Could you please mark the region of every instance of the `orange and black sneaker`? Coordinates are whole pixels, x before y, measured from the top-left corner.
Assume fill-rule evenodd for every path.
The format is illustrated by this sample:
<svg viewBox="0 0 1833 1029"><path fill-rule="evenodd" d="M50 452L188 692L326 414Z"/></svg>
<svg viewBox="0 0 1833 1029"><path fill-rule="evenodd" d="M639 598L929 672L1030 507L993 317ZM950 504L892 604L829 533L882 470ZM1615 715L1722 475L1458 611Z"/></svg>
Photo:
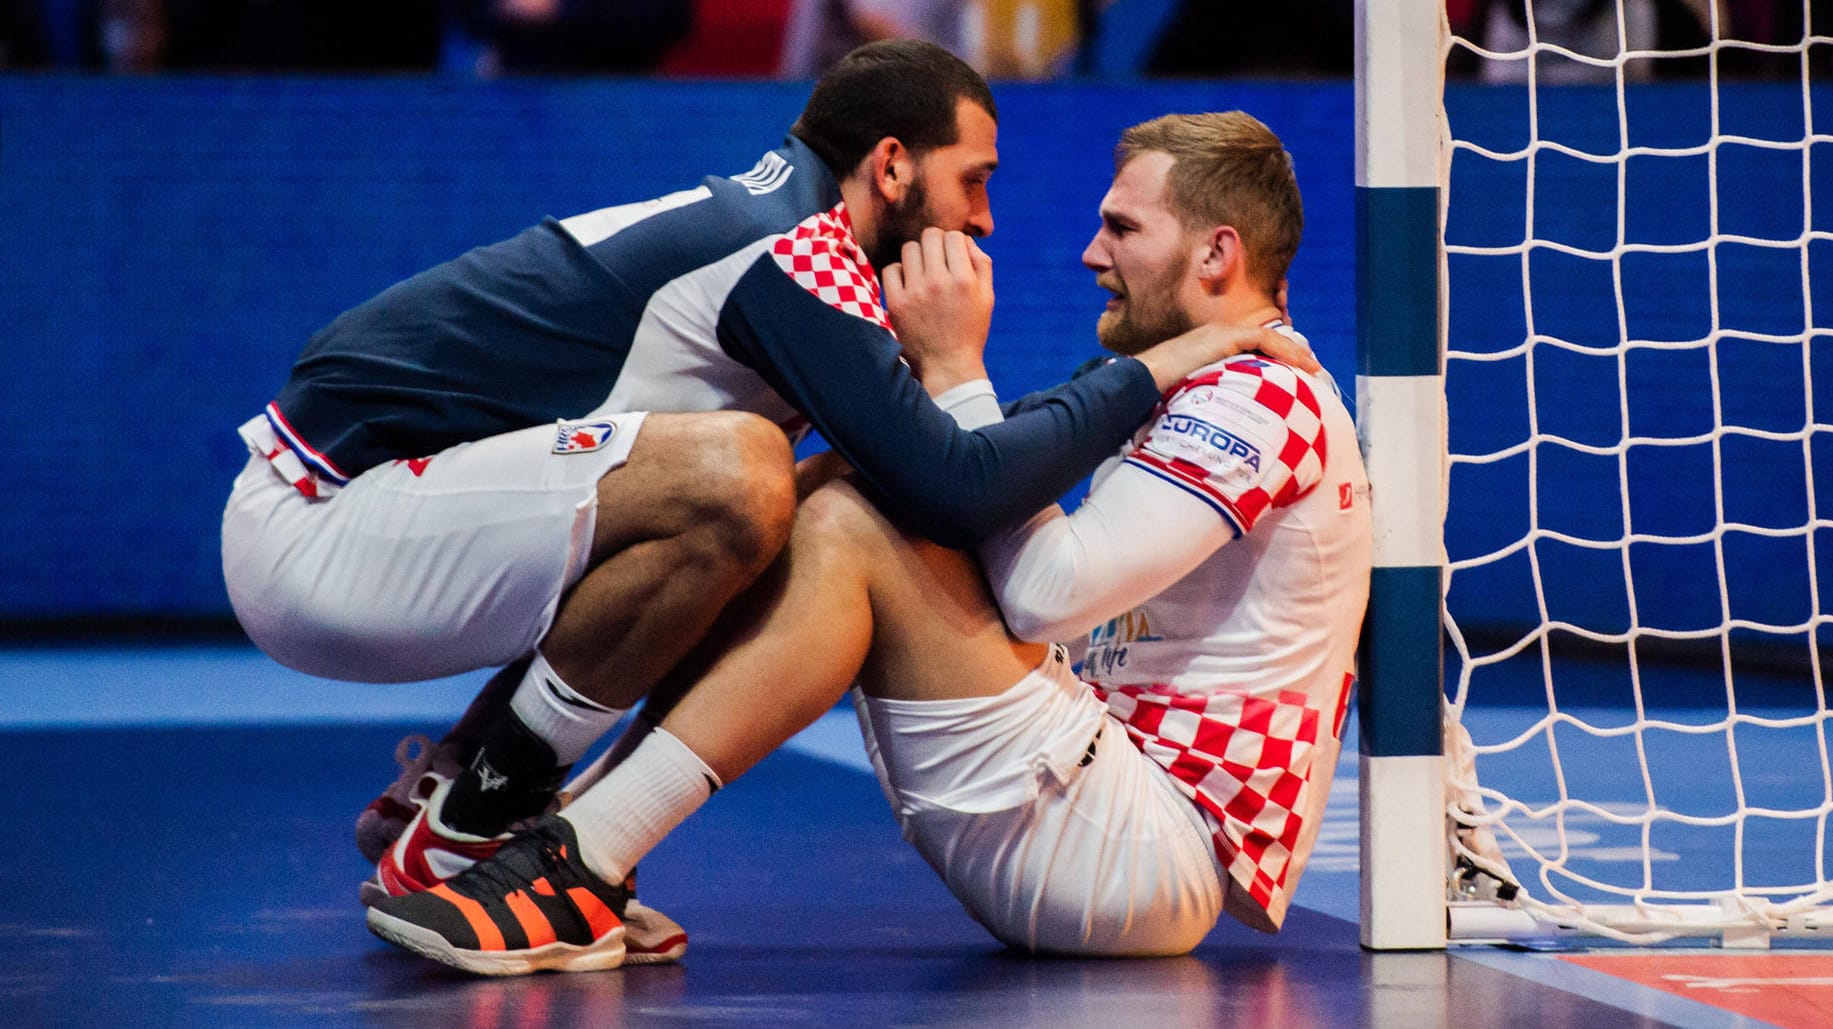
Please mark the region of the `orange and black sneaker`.
<svg viewBox="0 0 1833 1029"><path fill-rule="evenodd" d="M368 908L391 896L401 896L429 889L494 854L510 834L487 838L471 836L446 827L440 817L442 802L453 779L434 770L426 773L430 796L414 798L417 805L412 821L388 843L374 875L360 885L359 900ZM634 869L625 884L629 902L621 915L626 927L626 964L643 965L671 963L680 960L687 950L687 932L669 916L637 900Z"/></svg>
<svg viewBox="0 0 1833 1029"><path fill-rule="evenodd" d="M626 961L624 913L630 895L626 885L605 882L581 862L574 827L559 816L547 816L503 843L494 855L454 877L427 890L382 900L368 910L367 925L376 936L423 956L478 975L516 975L539 971L589 971L617 968Z"/></svg>

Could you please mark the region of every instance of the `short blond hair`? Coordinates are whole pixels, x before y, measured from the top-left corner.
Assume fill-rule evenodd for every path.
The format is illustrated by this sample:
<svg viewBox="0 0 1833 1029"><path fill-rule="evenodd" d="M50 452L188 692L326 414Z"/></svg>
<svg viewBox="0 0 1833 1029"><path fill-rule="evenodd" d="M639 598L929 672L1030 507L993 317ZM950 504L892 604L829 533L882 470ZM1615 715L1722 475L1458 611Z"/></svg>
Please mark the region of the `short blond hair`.
<svg viewBox="0 0 1833 1029"><path fill-rule="evenodd" d="M1116 172L1142 152L1163 152L1174 158L1167 182L1167 201L1173 212L1190 231L1205 232L1220 224L1234 227L1242 239L1252 282L1271 292L1285 276L1298 247L1303 227L1303 209L1291 158L1276 135L1263 123L1242 111L1167 115L1127 128L1115 148Z"/></svg>

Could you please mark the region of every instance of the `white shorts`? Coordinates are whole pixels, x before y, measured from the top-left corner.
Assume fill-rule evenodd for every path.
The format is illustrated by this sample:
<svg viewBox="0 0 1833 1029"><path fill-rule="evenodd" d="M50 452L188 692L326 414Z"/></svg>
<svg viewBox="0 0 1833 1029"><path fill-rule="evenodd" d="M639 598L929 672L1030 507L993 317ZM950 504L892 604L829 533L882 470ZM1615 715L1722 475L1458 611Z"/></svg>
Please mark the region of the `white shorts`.
<svg viewBox="0 0 1833 1029"><path fill-rule="evenodd" d="M308 499L255 453L237 479L225 510L222 541L225 578L234 612L253 641L283 665L320 677L373 682L418 681L507 663L533 650L553 622L562 594L584 575L589 560L600 478L625 462L645 416L641 412L593 419L612 422L615 430L597 449L557 454L556 426L543 425L454 446L428 459L387 463L360 474L328 499Z"/></svg>
<svg viewBox="0 0 1833 1029"><path fill-rule="evenodd" d="M1131 956L1183 954L1199 944L1223 912L1224 887L1208 829L1194 804L1176 790L1168 775L1130 743L1123 727L1070 671L1063 649L1054 646L1045 662L1006 692L993 697L938 701L898 701L852 694L867 750L904 833L976 920L1002 942L1025 950L1065 954Z"/></svg>

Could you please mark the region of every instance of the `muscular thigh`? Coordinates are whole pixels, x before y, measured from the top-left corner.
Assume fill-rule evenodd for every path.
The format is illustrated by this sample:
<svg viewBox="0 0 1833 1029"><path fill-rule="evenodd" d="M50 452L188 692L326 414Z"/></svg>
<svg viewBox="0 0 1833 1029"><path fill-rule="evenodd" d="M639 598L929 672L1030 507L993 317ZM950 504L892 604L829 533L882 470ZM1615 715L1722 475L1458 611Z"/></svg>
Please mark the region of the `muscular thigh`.
<svg viewBox="0 0 1833 1029"><path fill-rule="evenodd" d="M732 411L649 414L643 419L641 436L634 440L625 459L603 476L591 554L593 564L637 543L699 531L716 533L727 547L767 560L786 539L795 504L795 477L792 448L781 429L758 415Z"/></svg>

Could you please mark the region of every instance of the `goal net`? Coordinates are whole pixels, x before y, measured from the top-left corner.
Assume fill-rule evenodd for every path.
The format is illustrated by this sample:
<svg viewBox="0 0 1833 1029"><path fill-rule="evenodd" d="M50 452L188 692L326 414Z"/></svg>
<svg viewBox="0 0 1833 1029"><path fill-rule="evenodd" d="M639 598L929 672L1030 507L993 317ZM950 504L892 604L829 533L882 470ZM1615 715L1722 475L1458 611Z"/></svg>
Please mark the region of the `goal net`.
<svg viewBox="0 0 1833 1029"><path fill-rule="evenodd" d="M1441 49L1447 71L1439 147L1444 406L1444 699L1451 939L1593 934L1634 942L1717 935L1728 945L1760 945L1773 936L1832 936L1828 703L1833 613L1833 199L1833 122L1833 42L1807 2L1751 20L1760 5L1526 0L1528 8L1453 2Z"/></svg>

